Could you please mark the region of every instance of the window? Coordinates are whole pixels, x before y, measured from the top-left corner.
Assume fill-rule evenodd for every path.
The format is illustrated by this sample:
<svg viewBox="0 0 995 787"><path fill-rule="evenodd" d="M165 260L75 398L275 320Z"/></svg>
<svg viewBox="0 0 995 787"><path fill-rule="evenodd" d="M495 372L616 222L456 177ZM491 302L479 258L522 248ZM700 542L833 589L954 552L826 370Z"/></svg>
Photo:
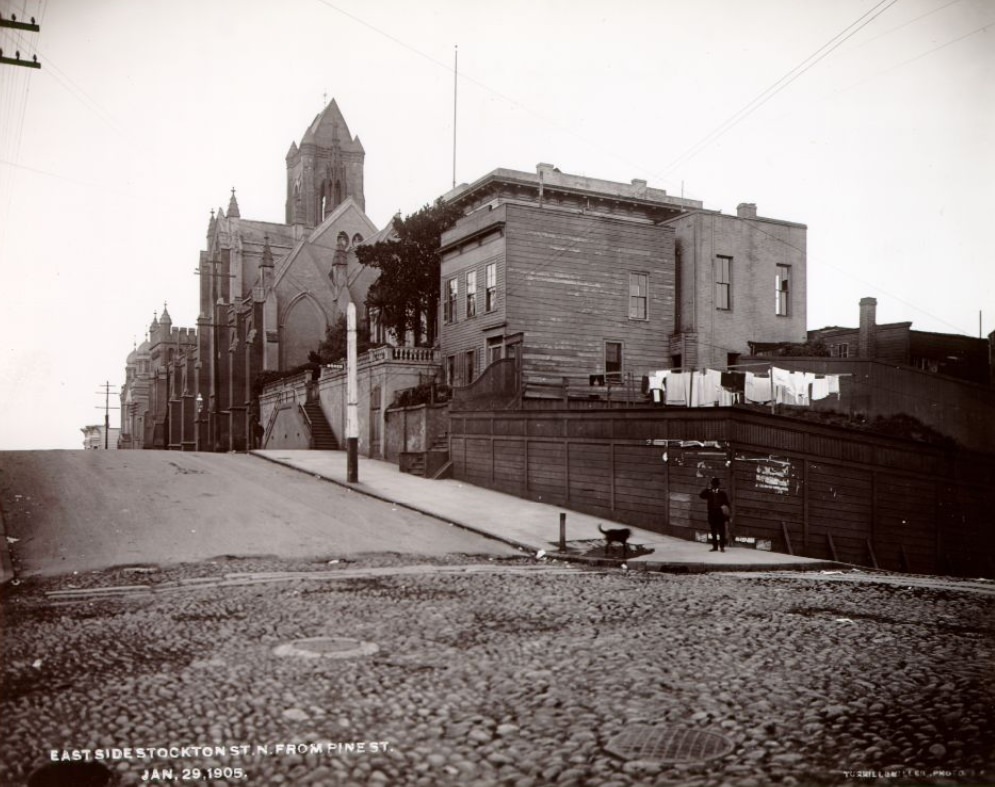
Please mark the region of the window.
<svg viewBox="0 0 995 787"><path fill-rule="evenodd" d="M643 273L629 273L629 318L643 320L647 319L648 286L648 275Z"/></svg>
<svg viewBox="0 0 995 787"><path fill-rule="evenodd" d="M775 313L779 316L787 316L789 313L789 280L790 266L784 265L777 265L777 271L775 283L776 306Z"/></svg>
<svg viewBox="0 0 995 787"><path fill-rule="evenodd" d="M849 357L849 343L830 344L830 353L831 357L845 358Z"/></svg>
<svg viewBox="0 0 995 787"><path fill-rule="evenodd" d="M452 323L456 322L456 310L458 289L457 278L447 279L446 286L446 293L444 303L444 323Z"/></svg>
<svg viewBox="0 0 995 787"><path fill-rule="evenodd" d="M476 313L476 271L471 271L466 273L466 318L474 317Z"/></svg>
<svg viewBox="0 0 995 787"><path fill-rule="evenodd" d="M622 382L622 342L605 341L605 372L606 382L618 384Z"/></svg>
<svg viewBox="0 0 995 787"><path fill-rule="evenodd" d="M467 385L471 383L475 379L476 369L476 350L467 350L464 355L464 384Z"/></svg>
<svg viewBox="0 0 995 787"><path fill-rule="evenodd" d="M500 336L487 339L487 360L488 364L494 363L502 358L503 342L504 341L503 337Z"/></svg>
<svg viewBox="0 0 995 787"><path fill-rule="evenodd" d="M485 311L490 312L496 309L497 276L496 263L489 263L486 268L486 282L485 305Z"/></svg>
<svg viewBox="0 0 995 787"><path fill-rule="evenodd" d="M720 310L731 310L731 266L732 258L724 256L717 256L715 260L715 277L716 287L715 300L716 308Z"/></svg>
<svg viewBox="0 0 995 787"><path fill-rule="evenodd" d="M446 376L447 384L451 386L456 386L456 355L451 355L446 357Z"/></svg>

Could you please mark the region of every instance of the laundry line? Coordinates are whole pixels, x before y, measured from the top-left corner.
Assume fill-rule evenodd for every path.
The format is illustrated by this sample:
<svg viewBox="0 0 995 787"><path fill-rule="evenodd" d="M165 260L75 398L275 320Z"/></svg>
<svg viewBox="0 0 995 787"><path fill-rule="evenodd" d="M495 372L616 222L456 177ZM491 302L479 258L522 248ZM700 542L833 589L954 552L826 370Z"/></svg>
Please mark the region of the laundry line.
<svg viewBox="0 0 995 787"><path fill-rule="evenodd" d="M770 404L772 412L776 412L776 405L805 406L832 395L840 397L839 379L853 374L829 374L783 369L769 362L730 365L725 372L712 369L687 370L679 368L655 371L649 375L647 387L654 403L670 406L698 407L731 406L741 401L759 404ZM739 371L727 371L731 369L769 365L769 374L765 375Z"/></svg>

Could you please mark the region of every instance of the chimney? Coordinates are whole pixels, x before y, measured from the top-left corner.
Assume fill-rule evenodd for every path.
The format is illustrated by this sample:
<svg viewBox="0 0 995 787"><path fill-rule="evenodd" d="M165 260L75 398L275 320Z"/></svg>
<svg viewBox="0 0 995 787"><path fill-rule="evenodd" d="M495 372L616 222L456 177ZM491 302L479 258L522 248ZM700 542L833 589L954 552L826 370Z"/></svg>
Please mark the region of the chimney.
<svg viewBox="0 0 995 787"><path fill-rule="evenodd" d="M737 214L739 218L753 219L757 218L757 207L755 203L740 203L737 207Z"/></svg>
<svg viewBox="0 0 995 787"><path fill-rule="evenodd" d="M648 183L645 179L634 179L631 180L634 195L638 197L644 197L647 191Z"/></svg>
<svg viewBox="0 0 995 787"><path fill-rule="evenodd" d="M860 300L860 314L858 348L858 357L865 359L872 359L874 355L876 320L876 299L872 297L865 297Z"/></svg>

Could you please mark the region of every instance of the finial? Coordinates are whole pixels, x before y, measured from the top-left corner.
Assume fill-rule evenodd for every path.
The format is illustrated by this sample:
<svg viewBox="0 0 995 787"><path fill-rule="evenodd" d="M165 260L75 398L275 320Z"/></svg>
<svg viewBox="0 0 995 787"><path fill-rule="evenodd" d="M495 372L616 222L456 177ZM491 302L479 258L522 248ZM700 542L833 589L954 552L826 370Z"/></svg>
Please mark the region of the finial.
<svg viewBox="0 0 995 787"><path fill-rule="evenodd" d="M323 92L323 106L327 106L327 90Z"/></svg>
<svg viewBox="0 0 995 787"><path fill-rule="evenodd" d="M240 214L234 188L230 189L232 194L228 210L228 216L231 218L239 218Z"/></svg>

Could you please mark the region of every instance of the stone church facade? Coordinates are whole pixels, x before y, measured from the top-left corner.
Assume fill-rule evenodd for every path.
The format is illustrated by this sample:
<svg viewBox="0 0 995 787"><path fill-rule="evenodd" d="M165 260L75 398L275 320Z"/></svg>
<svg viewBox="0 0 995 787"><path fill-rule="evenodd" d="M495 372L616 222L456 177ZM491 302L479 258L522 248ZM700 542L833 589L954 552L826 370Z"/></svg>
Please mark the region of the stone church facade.
<svg viewBox="0 0 995 787"><path fill-rule="evenodd" d="M365 152L358 137L353 137L334 99L317 116L286 156L287 184L285 224L243 218L234 189L227 208L212 212L199 262L200 306L196 329L171 329L164 333L159 319L146 341L129 356L122 393L122 447L198 450L247 450L258 432L253 384L260 372L290 370L306 361L351 302L361 308L377 272L358 263L354 249L378 230L366 215L363 176Z"/></svg>

